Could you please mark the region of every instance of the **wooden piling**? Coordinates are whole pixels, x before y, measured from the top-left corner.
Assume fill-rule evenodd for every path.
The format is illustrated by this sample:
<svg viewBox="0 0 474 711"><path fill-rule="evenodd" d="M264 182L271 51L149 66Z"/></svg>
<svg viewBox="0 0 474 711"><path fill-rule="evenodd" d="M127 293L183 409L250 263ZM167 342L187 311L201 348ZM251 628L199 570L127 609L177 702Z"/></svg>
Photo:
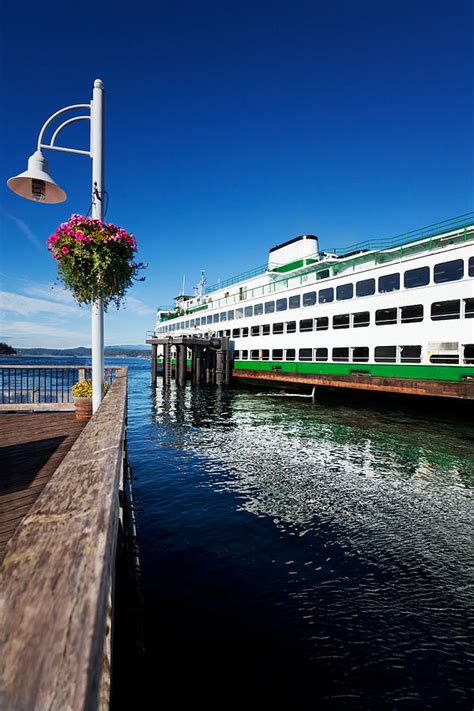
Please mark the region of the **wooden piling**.
<svg viewBox="0 0 474 711"><path fill-rule="evenodd" d="M157 344L152 344L151 363L151 374L152 386L155 390L157 379Z"/></svg>
<svg viewBox="0 0 474 711"><path fill-rule="evenodd" d="M187 371L187 346L184 344L175 346L177 350L176 365L176 382L179 387L184 387L186 383Z"/></svg>

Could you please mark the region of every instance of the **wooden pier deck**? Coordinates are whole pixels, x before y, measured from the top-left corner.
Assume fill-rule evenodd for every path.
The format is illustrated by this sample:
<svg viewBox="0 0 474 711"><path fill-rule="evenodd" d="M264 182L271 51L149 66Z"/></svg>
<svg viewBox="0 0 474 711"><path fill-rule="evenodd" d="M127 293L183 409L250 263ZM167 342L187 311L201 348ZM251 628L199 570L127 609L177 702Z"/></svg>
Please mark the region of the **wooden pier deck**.
<svg viewBox="0 0 474 711"><path fill-rule="evenodd" d="M75 419L75 414L67 412L0 413L0 459L2 463L0 478L0 563L3 558L6 545L13 535L18 525L31 508L83 429L85 423Z"/></svg>
<svg viewBox="0 0 474 711"><path fill-rule="evenodd" d="M125 530L131 478L126 459L127 368L115 368L115 378L106 396L91 420L84 425L75 421L73 412L0 413L3 493L5 506L5 538L11 537L4 548L0 572L0 709L7 711L38 709L104 709L110 706L112 642L114 621L117 561L122 559L125 539L133 540L133 532ZM41 402L28 404L34 411ZM16 404L7 403L12 410Z"/></svg>

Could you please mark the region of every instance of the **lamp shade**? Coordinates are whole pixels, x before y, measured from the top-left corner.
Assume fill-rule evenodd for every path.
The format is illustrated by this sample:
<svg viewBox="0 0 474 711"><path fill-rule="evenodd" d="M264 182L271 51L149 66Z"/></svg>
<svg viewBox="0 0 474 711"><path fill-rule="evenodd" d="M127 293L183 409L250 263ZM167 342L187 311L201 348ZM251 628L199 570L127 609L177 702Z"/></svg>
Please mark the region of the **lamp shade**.
<svg viewBox="0 0 474 711"><path fill-rule="evenodd" d="M28 169L24 172L14 177L10 178L7 182L8 187L14 192L22 197L33 201L51 204L63 202L66 200L67 196L66 192L58 186L49 174L49 167L48 162L41 151L37 150L28 160Z"/></svg>

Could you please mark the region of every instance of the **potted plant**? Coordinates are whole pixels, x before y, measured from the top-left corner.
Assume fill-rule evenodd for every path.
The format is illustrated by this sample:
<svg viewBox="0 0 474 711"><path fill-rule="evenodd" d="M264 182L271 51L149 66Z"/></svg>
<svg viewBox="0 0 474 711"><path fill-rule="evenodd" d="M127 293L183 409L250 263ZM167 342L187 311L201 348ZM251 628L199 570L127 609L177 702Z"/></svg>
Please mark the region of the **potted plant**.
<svg viewBox="0 0 474 711"><path fill-rule="evenodd" d="M147 266L141 262L137 263L134 259L137 246L134 235L127 232L111 223L106 224L101 220L75 214L66 222L62 223L48 239L48 249L58 264L58 279L71 291L78 304L90 304L98 297L102 298L105 311L112 301L118 309L124 299L127 290L137 278L138 273Z"/></svg>
<svg viewBox="0 0 474 711"><path fill-rule="evenodd" d="M74 400L76 419L81 420L89 420L92 416L92 380L82 380L74 384L72 388L72 392ZM104 396L107 392L109 387L107 381L104 381Z"/></svg>

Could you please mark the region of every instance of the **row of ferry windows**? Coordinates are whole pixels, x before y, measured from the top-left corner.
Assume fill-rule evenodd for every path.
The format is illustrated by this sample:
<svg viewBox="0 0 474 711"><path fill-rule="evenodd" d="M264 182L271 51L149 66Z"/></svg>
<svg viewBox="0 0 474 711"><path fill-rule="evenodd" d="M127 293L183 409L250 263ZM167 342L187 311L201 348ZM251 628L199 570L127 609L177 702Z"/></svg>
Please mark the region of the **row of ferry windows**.
<svg viewBox="0 0 474 711"><path fill-rule="evenodd" d="M330 326L330 317L318 317L313 319L301 319L298 325L296 321L278 322L273 324L255 325L251 327L237 328L217 332L221 336L226 335L235 338L251 336L264 336L272 334L294 333L298 330L302 332L328 330ZM375 310L375 325L391 325L399 323L410 323L424 321L424 305L419 304L392 308ZM466 318L474 318L474 298L468 299L436 302L431 305L431 321L459 319L462 315ZM367 327L371 324L371 315L369 311L350 313L332 316L332 329Z"/></svg>
<svg viewBox="0 0 474 711"><path fill-rule="evenodd" d="M307 292L302 295L295 295L258 304L230 310L189 320L180 324L173 324L164 330L173 330L199 326L245 318L294 309L313 306L317 303L328 303L350 299L354 297L354 284L350 283L336 287ZM459 259L434 265L433 274L435 283L442 283L461 279L464 275L464 263L463 259ZM426 266L415 269L407 270L403 276L405 289L427 285L430 281L430 268ZM400 290L400 273L393 273L378 278L378 293L385 293ZM355 293L357 297L369 296L375 294L377 281L373 278L355 282ZM474 276L474 257L470 257L468 264L468 276Z"/></svg>
<svg viewBox="0 0 474 711"><path fill-rule="evenodd" d="M327 348L310 348L290 349L273 349L272 351L264 349L244 350L235 350L234 355L235 360L289 361L314 362L341 362L364 363L369 361L369 347L338 347L331 350ZM373 360L377 363L421 363L422 357L422 345L411 346L378 346L374 348ZM451 353L430 354L430 364L459 364L460 356L458 352ZM474 364L474 344L467 344L463 346L462 359L463 364Z"/></svg>

